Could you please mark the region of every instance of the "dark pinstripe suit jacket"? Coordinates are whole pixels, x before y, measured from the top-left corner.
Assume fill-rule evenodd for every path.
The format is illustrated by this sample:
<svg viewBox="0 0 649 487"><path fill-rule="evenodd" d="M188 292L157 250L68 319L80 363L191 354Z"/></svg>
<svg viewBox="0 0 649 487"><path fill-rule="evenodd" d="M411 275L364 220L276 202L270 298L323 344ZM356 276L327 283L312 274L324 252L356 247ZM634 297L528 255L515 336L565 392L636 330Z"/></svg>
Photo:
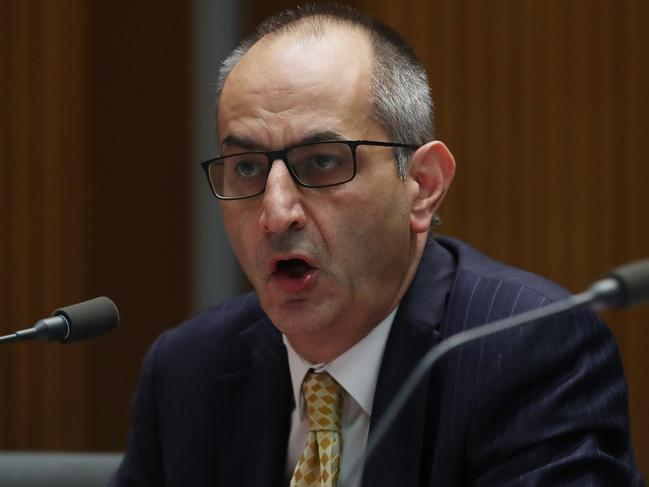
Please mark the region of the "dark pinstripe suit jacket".
<svg viewBox="0 0 649 487"><path fill-rule="evenodd" d="M419 387L375 456L366 465L363 486L564 485L638 486L642 481L636 470L630 442L626 384L614 338L595 315L581 310L550 322L529 325L469 344L444 357ZM253 293L211 310L160 336L147 355L135 401L127 454L111 485L126 486L286 486L285 466L290 414L293 404L286 352L280 335L262 311ZM496 263L457 240L441 238L429 243L413 283L403 299L387 343L376 389L372 425L380 417L400 384L422 355L440 340L459 331L560 299L567 293L543 278Z"/></svg>

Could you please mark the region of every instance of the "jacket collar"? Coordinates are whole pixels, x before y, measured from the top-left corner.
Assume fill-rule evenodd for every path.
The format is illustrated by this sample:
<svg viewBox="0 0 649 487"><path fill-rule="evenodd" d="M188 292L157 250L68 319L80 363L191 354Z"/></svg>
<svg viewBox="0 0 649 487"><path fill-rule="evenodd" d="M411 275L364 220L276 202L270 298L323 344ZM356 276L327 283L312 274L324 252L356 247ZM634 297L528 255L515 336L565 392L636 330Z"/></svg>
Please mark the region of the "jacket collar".
<svg viewBox="0 0 649 487"><path fill-rule="evenodd" d="M294 406L286 351L279 332L265 316L239 333L239 337L248 352L248 366L241 370L215 378L212 403L227 411L214 434L217 439L217 451L221 452L215 457L224 459L216 470L217 480L214 485L240 485L264 487L282 486L286 484L285 474L286 452L290 427L290 414Z"/></svg>
<svg viewBox="0 0 649 487"><path fill-rule="evenodd" d="M382 416L409 374L425 353L439 341L440 326L445 317L447 300L452 287L456 268L455 259L449 251L433 239L429 239L412 283L402 301L387 343L378 379L370 428L370 436L377 422ZM428 402L430 380L424 380L410 398L402 414L397 419L372 457L368 459L363 478L363 486L380 485L416 485L421 463L422 443L424 439L424 426L431 413L432 406Z"/></svg>

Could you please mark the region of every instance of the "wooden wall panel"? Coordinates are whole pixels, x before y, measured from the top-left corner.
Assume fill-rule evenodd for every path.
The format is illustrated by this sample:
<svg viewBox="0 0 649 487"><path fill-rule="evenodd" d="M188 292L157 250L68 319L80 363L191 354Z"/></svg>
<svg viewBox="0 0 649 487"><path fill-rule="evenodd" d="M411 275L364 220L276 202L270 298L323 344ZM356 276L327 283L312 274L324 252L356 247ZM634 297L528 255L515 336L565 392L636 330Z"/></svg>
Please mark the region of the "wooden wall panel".
<svg viewBox="0 0 649 487"><path fill-rule="evenodd" d="M449 145L458 162L457 178L443 207L444 233L458 236L498 259L546 275L574 291L581 290L608 268L649 254L649 197L644 189L649 180L645 141L649 128L649 63L645 62L649 48L649 3L639 0L524 0L477 1L471 0L361 0L347 2L360 7L396 28L413 44L427 66L436 105L438 137ZM639 465L649 474L649 386L649 358L645 352L649 345L649 307L624 312L610 312L605 315L620 345L630 386L632 428ZM295 3L282 0L262 1L248 0L248 30L266 15Z"/></svg>
<svg viewBox="0 0 649 487"><path fill-rule="evenodd" d="M84 290L87 250L85 218L86 206L85 165L86 155L85 80L84 11L79 2L70 2L70 11L64 15L50 2L3 2L0 17L2 24L2 56L0 74L3 104L0 146L2 150L0 189L1 198L0 252L2 267L0 271L0 325L3 332L28 326L60 305L85 298ZM64 436L72 444L82 444L84 435L83 422L89 414L83 394L76 394L74 384L86 384L87 349L82 347L70 348L35 343L28 347L4 345L0 350L0 447L27 448L55 443ZM70 423L67 416L79 419Z"/></svg>
<svg viewBox="0 0 649 487"><path fill-rule="evenodd" d="M189 156L189 90L190 68L188 2L121 1L89 2L89 40L92 50L89 62L90 96L89 116L91 121L89 178L94 187L89 197L91 210L89 250L93 293L111 295L119 305L123 320L122 329L92 344L90 398L95 424L90 430L97 436L91 440L119 449L124 448L132 395L144 354L156 336L187 318L189 298L189 171L201 169Z"/></svg>
<svg viewBox="0 0 649 487"><path fill-rule="evenodd" d="M189 161L188 112L188 5L183 2L161 5L157 2L95 2L72 0L62 5L48 0L2 0L0 4L0 334L27 327L56 308L103 294L115 299L123 321L117 332L98 340L68 346L36 343L3 344L0 350L0 449L121 450L125 444L130 403L143 355L155 336L186 317L188 302L188 190L186 182Z"/></svg>

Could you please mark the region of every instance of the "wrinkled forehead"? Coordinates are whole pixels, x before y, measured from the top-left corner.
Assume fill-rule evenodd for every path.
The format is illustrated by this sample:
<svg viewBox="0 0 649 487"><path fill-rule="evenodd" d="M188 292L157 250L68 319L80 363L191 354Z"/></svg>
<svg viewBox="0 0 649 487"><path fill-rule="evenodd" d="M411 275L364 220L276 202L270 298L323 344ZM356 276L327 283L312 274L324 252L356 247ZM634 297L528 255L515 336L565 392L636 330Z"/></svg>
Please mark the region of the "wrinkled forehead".
<svg viewBox="0 0 649 487"><path fill-rule="evenodd" d="M359 30L345 26L331 26L322 31L310 34L302 32L276 34L263 39L253 45L234 68L226 80L220 98L218 118L219 135L221 140L234 130L254 130L268 131L275 129L292 132L300 129L296 124L315 124L318 120L323 124L354 125L354 119L366 124L371 105L370 99L372 64L372 49L367 36ZM337 129L328 125L327 129Z"/></svg>

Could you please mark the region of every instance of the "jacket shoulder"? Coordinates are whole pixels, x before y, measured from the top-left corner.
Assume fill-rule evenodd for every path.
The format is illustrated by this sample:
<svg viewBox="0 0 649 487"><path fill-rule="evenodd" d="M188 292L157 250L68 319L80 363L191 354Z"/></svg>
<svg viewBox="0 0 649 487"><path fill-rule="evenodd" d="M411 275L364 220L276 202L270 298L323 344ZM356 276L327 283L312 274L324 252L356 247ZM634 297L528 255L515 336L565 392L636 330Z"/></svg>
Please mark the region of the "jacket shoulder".
<svg viewBox="0 0 649 487"><path fill-rule="evenodd" d="M489 298L489 304L492 309L502 303L512 307L511 312L516 313L555 301L567 298L571 294L566 289L542 276L501 263L485 255L462 241L447 237L442 237L437 239L440 244L453 254L457 265L453 291L456 295L461 294L464 300L469 298L468 293L472 299Z"/></svg>
<svg viewBox="0 0 649 487"><path fill-rule="evenodd" d="M208 309L172 329L166 331L158 337L149 352L149 358L155 361L158 367L163 369L186 369L199 370L203 368L224 373L245 367L248 354L245 348L245 342L240 339L241 334L247 329L256 325L268 330L272 334L274 329L259 304L257 296L252 292Z"/></svg>

